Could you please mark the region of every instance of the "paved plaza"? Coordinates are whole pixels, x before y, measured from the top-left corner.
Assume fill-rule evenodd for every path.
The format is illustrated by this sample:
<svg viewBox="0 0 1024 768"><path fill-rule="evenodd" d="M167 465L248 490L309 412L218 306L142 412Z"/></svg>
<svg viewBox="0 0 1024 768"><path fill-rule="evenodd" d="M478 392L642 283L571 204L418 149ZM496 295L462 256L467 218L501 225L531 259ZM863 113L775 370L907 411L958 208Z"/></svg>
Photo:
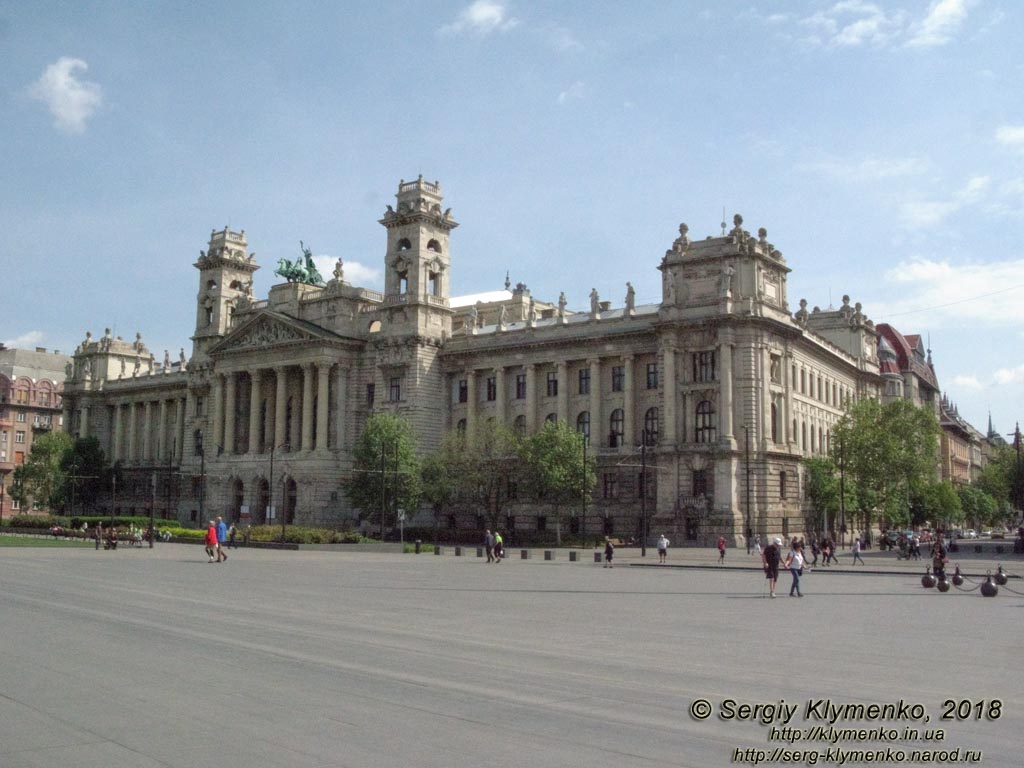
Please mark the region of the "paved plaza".
<svg viewBox="0 0 1024 768"><path fill-rule="evenodd" d="M980 764L1000 768L1021 765L1024 700L1019 648L1024 597L1003 590L995 600L956 591L944 595L920 587L921 562L901 574L814 571L804 578L805 599L789 599L789 575L780 577L779 599L766 599L763 578L752 568L638 568L636 552L622 552L619 568L537 559L488 565L474 557L237 550L225 564L209 564L198 546L163 544L154 549L1 549L0 558L0 767L65 768L407 766L724 766L751 762L762 749L769 764L783 764L781 749L818 750L817 765L839 763L826 749L919 749L982 752ZM827 705L923 704L923 718L872 720L866 709L831 717ZM877 733L827 742L832 732L810 733L812 726L899 730L895 745ZM966 719L941 720L945 700L971 701ZM670 561L699 565L709 554L672 550ZM704 698L712 705L712 717L698 721L690 712ZM790 744L780 727L797 728L802 740ZM1007 558L1010 572L1024 572L1018 560ZM729 550L731 561L745 561L746 552ZM746 713L741 704L775 704Z"/></svg>

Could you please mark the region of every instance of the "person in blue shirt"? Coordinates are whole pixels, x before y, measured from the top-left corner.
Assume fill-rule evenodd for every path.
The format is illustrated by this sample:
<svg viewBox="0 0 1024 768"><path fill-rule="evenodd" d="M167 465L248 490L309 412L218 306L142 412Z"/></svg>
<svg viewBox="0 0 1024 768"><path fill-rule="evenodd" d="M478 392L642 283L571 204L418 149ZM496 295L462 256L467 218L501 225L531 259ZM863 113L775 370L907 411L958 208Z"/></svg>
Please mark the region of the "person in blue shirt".
<svg viewBox="0 0 1024 768"><path fill-rule="evenodd" d="M217 562L226 561L228 556L226 551L227 533L227 527L221 516L218 516L216 520L217 552Z"/></svg>

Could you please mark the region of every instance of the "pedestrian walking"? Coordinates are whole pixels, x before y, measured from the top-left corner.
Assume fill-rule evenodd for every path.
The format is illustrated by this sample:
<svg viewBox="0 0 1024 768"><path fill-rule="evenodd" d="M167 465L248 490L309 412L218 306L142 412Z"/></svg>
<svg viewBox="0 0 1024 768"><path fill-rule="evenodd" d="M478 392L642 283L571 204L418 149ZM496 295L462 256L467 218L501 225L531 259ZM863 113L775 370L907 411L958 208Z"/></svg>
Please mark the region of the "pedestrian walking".
<svg viewBox="0 0 1024 768"><path fill-rule="evenodd" d="M236 548L236 540L237 530L236 526L233 522L228 529L228 539L230 548Z"/></svg>
<svg viewBox="0 0 1024 768"><path fill-rule="evenodd" d="M800 577L803 573L804 561L803 549L799 541L793 540L790 551L787 556L784 566L790 571L793 579L789 596L803 597L800 587Z"/></svg>
<svg viewBox="0 0 1024 768"><path fill-rule="evenodd" d="M754 546L757 554L760 559L763 555L763 550L759 534L754 536Z"/></svg>
<svg viewBox="0 0 1024 768"><path fill-rule="evenodd" d="M717 546L719 554L718 564L724 564L725 555L726 547L726 540L724 535L720 535L717 542Z"/></svg>
<svg viewBox="0 0 1024 768"><path fill-rule="evenodd" d="M214 521L210 519L205 538L205 548L206 552L209 557L209 562L215 562L217 550L217 536L216 525Z"/></svg>
<svg viewBox="0 0 1024 768"><path fill-rule="evenodd" d="M226 561L228 557L226 550L227 538L227 527L221 516L216 517L216 535L217 541L216 545L218 562Z"/></svg>
<svg viewBox="0 0 1024 768"><path fill-rule="evenodd" d="M103 538L103 534L102 523L98 523L94 530L95 544L95 548L98 552L101 542Z"/></svg>
<svg viewBox="0 0 1024 768"><path fill-rule="evenodd" d="M853 566L859 561L863 565L867 565L861 556L861 550L862 546L860 538L855 538L852 551L853 555Z"/></svg>
<svg viewBox="0 0 1024 768"><path fill-rule="evenodd" d="M763 561L765 576L769 583L770 595L771 599L775 597L775 591L781 557L781 548L782 542L781 538L776 537L764 550Z"/></svg>
<svg viewBox="0 0 1024 768"><path fill-rule="evenodd" d="M667 562L667 550L670 543L664 533L663 533L657 542L657 546L659 558L659 563L663 564Z"/></svg>
<svg viewBox="0 0 1024 768"><path fill-rule="evenodd" d="M493 554L495 563L500 563L504 556L503 539L499 531L494 531L494 547Z"/></svg>
<svg viewBox="0 0 1024 768"><path fill-rule="evenodd" d="M605 542L604 554L605 562L603 567L608 568L612 568L613 566L614 546L611 541L610 538L606 537Z"/></svg>
<svg viewBox="0 0 1024 768"><path fill-rule="evenodd" d="M494 562L494 548L495 540L494 536L488 528L485 532L484 540L487 559L487 563L491 563Z"/></svg>

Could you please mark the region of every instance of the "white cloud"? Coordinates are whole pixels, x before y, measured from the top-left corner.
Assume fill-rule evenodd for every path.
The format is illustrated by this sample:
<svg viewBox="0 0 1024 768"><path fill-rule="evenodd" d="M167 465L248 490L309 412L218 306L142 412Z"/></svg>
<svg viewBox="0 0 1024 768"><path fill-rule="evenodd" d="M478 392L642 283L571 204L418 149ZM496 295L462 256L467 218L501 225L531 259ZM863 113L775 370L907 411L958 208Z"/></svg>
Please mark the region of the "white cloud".
<svg viewBox="0 0 1024 768"><path fill-rule="evenodd" d="M581 81L576 81L568 88L560 93L558 99L558 104L564 104L571 100L578 100L583 99L586 94L586 89L585 84Z"/></svg>
<svg viewBox="0 0 1024 768"><path fill-rule="evenodd" d="M351 285L379 290L383 286L382 274L379 269L367 266L355 261L347 261L343 263L344 280ZM338 257L327 255L318 255L313 257L315 265L326 282L333 278L333 273Z"/></svg>
<svg viewBox="0 0 1024 768"><path fill-rule="evenodd" d="M960 29L967 17L969 8L974 4L973 0L933 0L926 17L912 28L910 38L907 42L907 47L931 47L943 45L950 41Z"/></svg>
<svg viewBox="0 0 1024 768"><path fill-rule="evenodd" d="M42 331L34 330L25 333L17 337L5 340L1 343L6 347L16 349L24 349L33 348L39 345L45 337Z"/></svg>
<svg viewBox="0 0 1024 768"><path fill-rule="evenodd" d="M541 31L541 37L550 47L559 52L583 51L585 47L576 37L571 31L559 26L551 26Z"/></svg>
<svg viewBox="0 0 1024 768"><path fill-rule="evenodd" d="M945 200L921 200L905 202L902 207L902 213L905 223L914 228L930 227L940 223L954 213L965 207L979 202L985 197L991 182L991 177L979 175L970 178L964 187Z"/></svg>
<svg viewBox="0 0 1024 768"><path fill-rule="evenodd" d="M996 141L1000 144L1019 151L1024 151L1024 125L1006 125L998 128L996 132Z"/></svg>
<svg viewBox="0 0 1024 768"><path fill-rule="evenodd" d="M1006 386L1004 385L1019 384L1024 385L1024 363L1014 368L1004 368L996 370L993 375L994 382L999 385Z"/></svg>
<svg viewBox="0 0 1024 768"><path fill-rule="evenodd" d="M874 182L890 178L904 177L925 172L931 166L928 160L917 158L885 158L869 156L858 160L847 160L832 158L799 164L799 168L820 173L835 180L850 183Z"/></svg>
<svg viewBox="0 0 1024 768"><path fill-rule="evenodd" d="M952 380L952 385L959 388L978 391L984 389L985 385L978 379L976 375L955 375Z"/></svg>
<svg viewBox="0 0 1024 768"><path fill-rule="evenodd" d="M1014 260L961 264L931 259L921 259L900 263L885 272L881 284L892 289L895 300L871 303L877 320L887 322L890 317L898 324L905 321L895 319L904 316L912 318L915 325L933 328L964 326L1001 327L1024 324L1024 304L1019 298L1024 286L1024 257Z"/></svg>
<svg viewBox="0 0 1024 768"><path fill-rule="evenodd" d="M29 94L32 98L45 102L53 116L57 127L70 133L82 133L85 129L85 123L102 103L101 87L96 83L78 79L76 72L80 70L84 71L89 68L84 60L68 57L61 57L58 61L48 66L39 79L29 88Z"/></svg>
<svg viewBox="0 0 1024 768"><path fill-rule="evenodd" d="M465 33L483 37L497 31L502 32L512 29L520 23L513 17L508 16L505 6L492 0L477 0L461 11L455 21L440 28L439 33L443 35L456 35Z"/></svg>
<svg viewBox="0 0 1024 768"><path fill-rule="evenodd" d="M887 12L878 5L860 0L843 0L824 10L802 19L798 22L811 31L807 42L824 47L856 47L864 44L881 45L887 43L901 33L906 18L902 11Z"/></svg>

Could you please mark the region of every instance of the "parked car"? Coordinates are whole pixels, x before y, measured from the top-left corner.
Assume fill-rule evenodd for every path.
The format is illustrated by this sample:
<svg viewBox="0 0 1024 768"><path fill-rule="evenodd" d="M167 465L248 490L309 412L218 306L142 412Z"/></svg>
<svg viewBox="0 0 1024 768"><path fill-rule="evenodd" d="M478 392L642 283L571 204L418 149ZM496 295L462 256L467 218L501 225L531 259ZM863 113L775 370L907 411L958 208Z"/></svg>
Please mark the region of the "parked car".
<svg viewBox="0 0 1024 768"><path fill-rule="evenodd" d="M964 531L964 538L973 539L978 538L978 535L974 528L969 528Z"/></svg>

